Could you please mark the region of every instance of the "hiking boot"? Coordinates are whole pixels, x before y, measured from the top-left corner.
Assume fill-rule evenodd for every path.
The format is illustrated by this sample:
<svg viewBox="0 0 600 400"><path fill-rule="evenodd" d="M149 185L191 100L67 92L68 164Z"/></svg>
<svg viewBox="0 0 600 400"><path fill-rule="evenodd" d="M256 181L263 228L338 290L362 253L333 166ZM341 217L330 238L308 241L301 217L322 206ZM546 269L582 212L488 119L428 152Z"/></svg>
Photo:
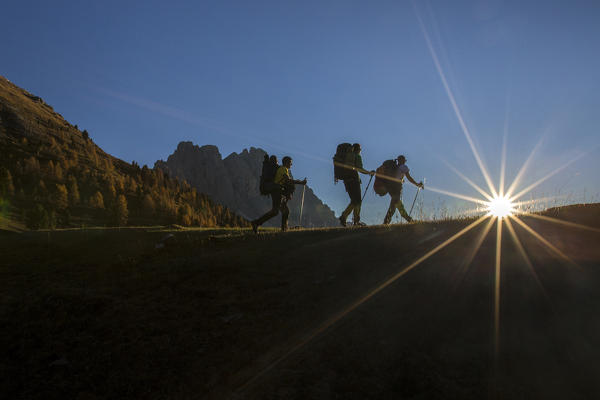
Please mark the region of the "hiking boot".
<svg viewBox="0 0 600 400"><path fill-rule="evenodd" d="M251 224L253 232L256 234L258 233L258 224L254 221L252 221Z"/></svg>
<svg viewBox="0 0 600 400"><path fill-rule="evenodd" d="M366 226L366 224L362 222L359 221L352 224L355 226Z"/></svg>
<svg viewBox="0 0 600 400"><path fill-rule="evenodd" d="M347 225L346 220L342 217L340 215L339 219L340 223L343 227L346 227Z"/></svg>
<svg viewBox="0 0 600 400"><path fill-rule="evenodd" d="M413 219L409 216L410 217L406 218L407 222L409 223L413 222Z"/></svg>

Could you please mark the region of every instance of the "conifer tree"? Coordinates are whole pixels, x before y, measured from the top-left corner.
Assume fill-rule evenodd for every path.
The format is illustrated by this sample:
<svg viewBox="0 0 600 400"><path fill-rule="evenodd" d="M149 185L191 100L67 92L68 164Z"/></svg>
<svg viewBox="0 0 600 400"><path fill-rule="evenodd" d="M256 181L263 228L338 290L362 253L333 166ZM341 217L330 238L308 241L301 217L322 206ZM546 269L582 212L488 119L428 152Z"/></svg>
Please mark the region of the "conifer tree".
<svg viewBox="0 0 600 400"><path fill-rule="evenodd" d="M116 190L114 185L110 179L109 179L106 184L105 186L104 195L105 204L109 205L113 203L115 201L116 197Z"/></svg>
<svg viewBox="0 0 600 400"><path fill-rule="evenodd" d="M0 170L0 196L10 196L14 195L15 189L13 182L12 176L10 172L7 168L3 167Z"/></svg>
<svg viewBox="0 0 600 400"><path fill-rule="evenodd" d="M68 201L68 190L64 184L57 184L55 190L53 197L53 203L57 210L65 210L68 206L69 202Z"/></svg>
<svg viewBox="0 0 600 400"><path fill-rule="evenodd" d="M126 197L122 194L118 196L113 208L113 223L117 226L125 226L127 223L129 214Z"/></svg>
<svg viewBox="0 0 600 400"><path fill-rule="evenodd" d="M155 202L150 194L145 194L142 201L142 209L144 213L148 216L152 216L155 214L156 208Z"/></svg>
<svg viewBox="0 0 600 400"><path fill-rule="evenodd" d="M90 207L98 209L104 209L104 200L102 194L98 191L97 191L90 197L89 202Z"/></svg>
<svg viewBox="0 0 600 400"><path fill-rule="evenodd" d="M30 229L35 230L43 228L47 228L49 220L47 212L42 205L38 203L31 209L25 212L25 218L26 226Z"/></svg>
<svg viewBox="0 0 600 400"><path fill-rule="evenodd" d="M78 187L76 178L74 176L70 176L68 185L69 203L73 206L79 204L80 200L80 196L79 189Z"/></svg>
<svg viewBox="0 0 600 400"><path fill-rule="evenodd" d="M192 210L189 204L186 203L182 205L179 208L178 222L182 225L186 226L190 226L192 223Z"/></svg>
<svg viewBox="0 0 600 400"><path fill-rule="evenodd" d="M33 196L36 201L45 201L47 198L47 189L45 184L43 180L39 180L36 187L34 188L33 192Z"/></svg>
<svg viewBox="0 0 600 400"><path fill-rule="evenodd" d="M55 169L54 164L52 160L50 160L47 164L45 169L47 177L51 178L55 178Z"/></svg>
<svg viewBox="0 0 600 400"><path fill-rule="evenodd" d="M33 175L37 175L39 173L40 169L39 161L33 156L29 157L31 158L25 159L24 163L24 167L25 173Z"/></svg>
<svg viewBox="0 0 600 400"><path fill-rule="evenodd" d="M54 170L54 178L55 178L60 181L64 180L63 179L63 170L60 164L58 163L56 163Z"/></svg>
<svg viewBox="0 0 600 400"><path fill-rule="evenodd" d="M57 216L55 211L53 210L49 210L51 211L47 211L47 218L46 225L43 227L51 229L55 229L57 225Z"/></svg>

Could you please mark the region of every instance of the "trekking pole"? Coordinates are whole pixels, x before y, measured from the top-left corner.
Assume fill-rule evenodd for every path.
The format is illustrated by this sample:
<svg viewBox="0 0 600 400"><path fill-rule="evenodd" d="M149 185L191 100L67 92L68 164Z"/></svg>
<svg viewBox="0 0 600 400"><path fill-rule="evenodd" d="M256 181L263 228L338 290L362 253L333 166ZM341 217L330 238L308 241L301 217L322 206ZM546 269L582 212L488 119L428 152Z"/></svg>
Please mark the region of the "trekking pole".
<svg viewBox="0 0 600 400"><path fill-rule="evenodd" d="M364 193L362 197L361 202L363 201L365 197L370 184L373 178L373 175L371 175L370 179Z"/></svg>
<svg viewBox="0 0 600 400"><path fill-rule="evenodd" d="M411 216L412 212L413 209L418 195L421 189L421 187L419 186L414 198L413 202L412 203L411 208L408 215Z"/></svg>
<svg viewBox="0 0 600 400"><path fill-rule="evenodd" d="M304 198L306 185L307 184L303 185L303 189L301 203L301 207L299 221L299 226L302 227L302 225L301 223L303 210Z"/></svg>

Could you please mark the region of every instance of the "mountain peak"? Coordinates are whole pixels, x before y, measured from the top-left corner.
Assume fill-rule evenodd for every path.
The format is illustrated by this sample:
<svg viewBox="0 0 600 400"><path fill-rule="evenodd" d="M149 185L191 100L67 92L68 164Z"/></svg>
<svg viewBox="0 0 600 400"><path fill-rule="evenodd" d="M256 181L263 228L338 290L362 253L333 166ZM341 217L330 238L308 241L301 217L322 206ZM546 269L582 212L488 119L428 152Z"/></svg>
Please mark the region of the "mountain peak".
<svg viewBox="0 0 600 400"><path fill-rule="evenodd" d="M154 165L173 177L185 180L199 191L207 194L217 201L233 210L248 219L254 219L269 210L272 202L268 196L261 196L259 192L259 183L262 170L262 163L266 150L254 147L244 149L239 153L233 152L224 159L221 158L218 148L212 145L205 145L200 147L189 142L181 142L174 153L169 156L167 162L159 161ZM335 226L338 222L334 214L314 193L311 189L307 188L305 195L303 218L303 226ZM289 204L291 209L300 209L300 196L294 196ZM272 219L271 225L277 225L276 219Z"/></svg>

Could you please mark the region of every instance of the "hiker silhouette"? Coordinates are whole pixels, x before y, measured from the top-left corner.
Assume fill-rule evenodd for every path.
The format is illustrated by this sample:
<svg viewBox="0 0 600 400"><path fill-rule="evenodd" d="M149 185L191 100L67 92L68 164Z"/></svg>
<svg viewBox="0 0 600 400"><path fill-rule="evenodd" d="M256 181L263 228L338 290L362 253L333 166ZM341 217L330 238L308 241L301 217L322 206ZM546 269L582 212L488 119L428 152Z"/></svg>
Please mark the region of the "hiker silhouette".
<svg viewBox="0 0 600 400"><path fill-rule="evenodd" d="M363 164L361 154L361 147L359 143L354 143L349 149L346 144L339 145L334 160L334 168L337 167L338 169L334 169L335 178L343 180L345 189L349 196L350 202L339 218L341 226L347 226L346 220L350 213L353 212L353 225L365 225L360 222L361 202L362 204L361 193L361 182L358 172L372 176L375 174L375 171L369 171L363 168ZM346 148L348 150L344 155L343 152Z"/></svg>
<svg viewBox="0 0 600 400"><path fill-rule="evenodd" d="M416 182L409 173L410 170L406 164L406 160L405 156L401 155L397 157L397 159L392 161L395 165L394 169L385 173L390 174L386 177L391 179L385 179L385 185L390 197L390 203L388 210L384 219L383 224L389 224L396 210L398 210L401 216L408 222L412 222L412 218L407 214L401 199L403 182L405 177L412 183L419 188L423 188L424 186L422 182Z"/></svg>
<svg viewBox="0 0 600 400"><path fill-rule="evenodd" d="M282 160L282 165L277 167L273 176L265 176L265 165L263 165L263 175L261 178L261 193L270 195L272 200L272 208L266 213L258 219L251 221L252 228L255 234L258 232L258 227L277 215L281 211L282 216L281 227L282 231L286 231L288 225L289 209L286 203L291 199L296 184L306 185L307 180L294 180L291 175L290 171L292 164L292 158L286 155ZM275 167L277 159L273 155L268 161L265 155L265 162L275 163Z"/></svg>

